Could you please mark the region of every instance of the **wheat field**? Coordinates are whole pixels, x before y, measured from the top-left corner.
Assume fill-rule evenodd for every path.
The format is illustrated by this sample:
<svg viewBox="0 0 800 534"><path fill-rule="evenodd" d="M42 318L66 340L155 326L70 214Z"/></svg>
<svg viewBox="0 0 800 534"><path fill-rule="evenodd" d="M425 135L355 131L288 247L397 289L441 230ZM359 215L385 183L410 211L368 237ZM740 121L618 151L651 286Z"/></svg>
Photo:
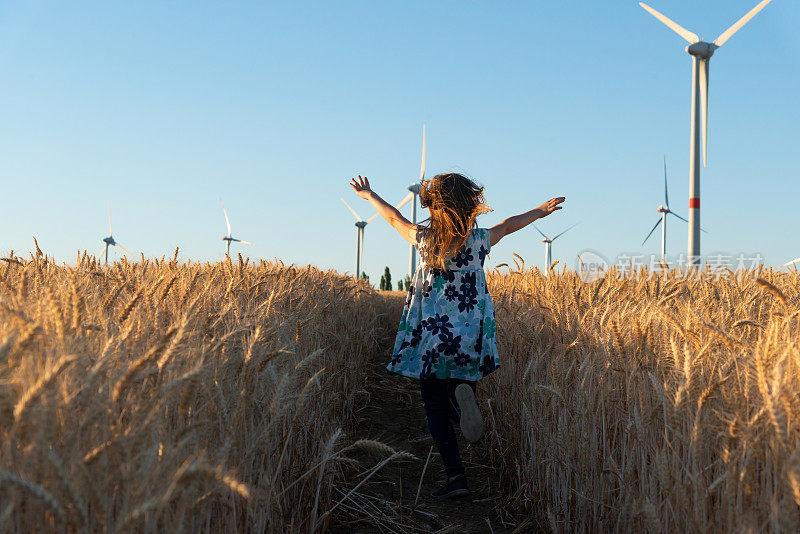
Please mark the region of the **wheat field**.
<svg viewBox="0 0 800 534"><path fill-rule="evenodd" d="M588 285L573 272L547 275L518 267L513 273L489 275L488 284L496 306L498 346L506 368L487 384L490 452L515 489L515 500L531 514L530 526L559 532L630 531L669 532L799 532L800 526L800 276L766 270L735 272L715 279L709 272L691 280L674 270L656 275L642 270L636 277L622 280L616 271Z"/></svg>
<svg viewBox="0 0 800 534"><path fill-rule="evenodd" d="M0 270L0 527L4 531L205 531L304 532L326 530L334 503L331 493L354 449L375 444L344 439L354 402L363 391L364 366L394 326L382 300L365 284L329 271L267 263L178 264L175 259L116 264L104 269L94 258L78 257L76 267L58 266L41 253L26 261L11 256ZM389 459L403 454L384 447L379 450Z"/></svg>
<svg viewBox="0 0 800 534"><path fill-rule="evenodd" d="M388 357L403 301L383 298L366 283L333 272L266 262L179 263L174 259L121 261L105 269L95 258L79 256L74 267L58 265L39 252L27 260L12 256L0 265L0 531L238 531L299 532L326 531L338 506L356 448L372 449L382 456L376 467L409 455L376 442L347 436L355 405L362 394L369 359ZM542 273L519 266L514 272L490 272L487 282L495 304L501 368L480 384L479 399L487 424L483 442L511 497L510 505L527 516L516 531L784 532L800 530L800 346L800 276L761 270L686 280L677 271L620 280L613 271L601 280L585 284L573 271Z"/></svg>

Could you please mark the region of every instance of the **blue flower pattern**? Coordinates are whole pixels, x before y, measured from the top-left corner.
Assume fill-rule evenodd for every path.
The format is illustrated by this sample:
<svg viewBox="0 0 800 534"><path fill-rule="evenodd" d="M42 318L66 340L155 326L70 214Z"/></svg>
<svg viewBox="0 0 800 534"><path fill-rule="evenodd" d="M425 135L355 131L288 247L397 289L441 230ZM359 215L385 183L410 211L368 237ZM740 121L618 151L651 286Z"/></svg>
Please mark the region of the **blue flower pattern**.
<svg viewBox="0 0 800 534"><path fill-rule="evenodd" d="M462 250L458 252L454 258L454 261L457 267L461 268L467 266L473 259L472 252L471 248L462 249Z"/></svg>
<svg viewBox="0 0 800 534"><path fill-rule="evenodd" d="M471 362L472 358L468 354L464 353L460 353L453 359L457 366L461 367L465 367Z"/></svg>
<svg viewBox="0 0 800 534"><path fill-rule="evenodd" d="M454 337L453 333L450 331L444 331L438 336L440 341L436 347L437 351L446 356L451 356L456 354L460 348L461 336Z"/></svg>
<svg viewBox="0 0 800 534"><path fill-rule="evenodd" d="M437 277L442 277L446 282L453 283L456 278L456 271L435 269L431 269L431 273L434 279Z"/></svg>
<svg viewBox="0 0 800 534"><path fill-rule="evenodd" d="M406 301L405 306L407 309L409 307L413 300L414 291L414 287L413 285L409 287L409 289Z"/></svg>
<svg viewBox="0 0 800 534"><path fill-rule="evenodd" d="M494 308L487 288L483 266L490 249L488 229L479 228L472 231L464 245L446 264L447 269L433 268L426 263L427 249L425 235L419 235L415 246L419 252L420 262L409 289L391 360L387 368L389 372L417 378L455 378L477 380L496 370L500 365L493 328L484 329L484 324L494 325Z"/></svg>
<svg viewBox="0 0 800 534"><path fill-rule="evenodd" d="M488 253L488 249L481 245L478 252L478 255L481 263L483 263Z"/></svg>
<svg viewBox="0 0 800 534"><path fill-rule="evenodd" d="M435 317L430 318L423 322L425 325L426 329L434 335L438 335L440 331L443 332L447 331L451 328L453 328L453 324L449 321L449 317L447 315L441 316L437 313Z"/></svg>
<svg viewBox="0 0 800 534"><path fill-rule="evenodd" d="M420 378L428 378L431 374L432 366L435 365L439 357L438 353L434 350L427 350L425 354L422 357L423 364L422 371Z"/></svg>
<svg viewBox="0 0 800 534"><path fill-rule="evenodd" d="M444 296L447 300L452 302L458 298L458 292L454 284L450 284L446 286L444 292Z"/></svg>
<svg viewBox="0 0 800 534"><path fill-rule="evenodd" d="M411 333L411 337L410 346L415 347L418 345L422 337L423 324L419 323L416 327L414 327Z"/></svg>
<svg viewBox="0 0 800 534"><path fill-rule="evenodd" d="M429 281L425 280L423 284L422 291L422 297L425 298L429 297L432 287Z"/></svg>

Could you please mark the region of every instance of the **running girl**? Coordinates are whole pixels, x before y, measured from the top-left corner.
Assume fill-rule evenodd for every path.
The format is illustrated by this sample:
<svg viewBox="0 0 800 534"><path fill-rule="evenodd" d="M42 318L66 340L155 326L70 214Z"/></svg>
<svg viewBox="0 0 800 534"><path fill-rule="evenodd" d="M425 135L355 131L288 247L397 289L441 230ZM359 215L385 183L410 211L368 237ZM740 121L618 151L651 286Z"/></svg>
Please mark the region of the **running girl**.
<svg viewBox="0 0 800 534"><path fill-rule="evenodd" d="M420 204L430 212L430 218L417 225L412 224L396 209L371 190L368 178L359 176L349 183L359 196L370 201L380 215L419 251L420 263L414 275L402 314L391 360L387 368L390 373L418 378L429 430L440 454L448 478L444 486L431 494L435 497L457 497L468 493L466 478L451 420L459 423L464 437L474 443L482 434L483 422L475 397L477 380L487 376L500 366L495 339L494 307L487 289L483 264L490 250L504 237L561 208L564 197L550 199L537 208L510 218L490 228L477 228L477 215L491 211L484 199L483 188L461 174L446 172L421 183Z"/></svg>

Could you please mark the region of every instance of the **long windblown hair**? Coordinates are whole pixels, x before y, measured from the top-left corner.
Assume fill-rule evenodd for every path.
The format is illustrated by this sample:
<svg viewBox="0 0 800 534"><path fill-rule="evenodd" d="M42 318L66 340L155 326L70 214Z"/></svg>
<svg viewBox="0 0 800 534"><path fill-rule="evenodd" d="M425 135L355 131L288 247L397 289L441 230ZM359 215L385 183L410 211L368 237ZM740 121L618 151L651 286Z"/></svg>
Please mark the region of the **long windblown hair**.
<svg viewBox="0 0 800 534"><path fill-rule="evenodd" d="M444 269L449 256L464 245L472 229L476 227L476 219L478 215L492 211L486 203L483 192L484 188L463 175L456 173L444 173L422 182L420 188L420 206L429 208L430 218L420 223L419 227L427 241L426 263L436 268Z"/></svg>

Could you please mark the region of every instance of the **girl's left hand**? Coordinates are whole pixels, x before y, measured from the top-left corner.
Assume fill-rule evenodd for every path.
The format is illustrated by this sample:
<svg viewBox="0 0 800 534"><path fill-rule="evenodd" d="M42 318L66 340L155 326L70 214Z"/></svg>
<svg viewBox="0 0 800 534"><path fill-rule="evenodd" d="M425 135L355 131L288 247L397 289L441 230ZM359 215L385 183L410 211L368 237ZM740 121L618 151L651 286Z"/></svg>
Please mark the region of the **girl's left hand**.
<svg viewBox="0 0 800 534"><path fill-rule="evenodd" d="M350 183L351 187L355 190L356 194L362 198L367 199L372 192L370 186L369 182L366 176L362 177L361 175L358 175L358 178L353 178Z"/></svg>
<svg viewBox="0 0 800 534"><path fill-rule="evenodd" d="M540 205L537 209L542 213L541 218L549 215L555 211L562 209L561 203L565 202L565 197L555 197Z"/></svg>

